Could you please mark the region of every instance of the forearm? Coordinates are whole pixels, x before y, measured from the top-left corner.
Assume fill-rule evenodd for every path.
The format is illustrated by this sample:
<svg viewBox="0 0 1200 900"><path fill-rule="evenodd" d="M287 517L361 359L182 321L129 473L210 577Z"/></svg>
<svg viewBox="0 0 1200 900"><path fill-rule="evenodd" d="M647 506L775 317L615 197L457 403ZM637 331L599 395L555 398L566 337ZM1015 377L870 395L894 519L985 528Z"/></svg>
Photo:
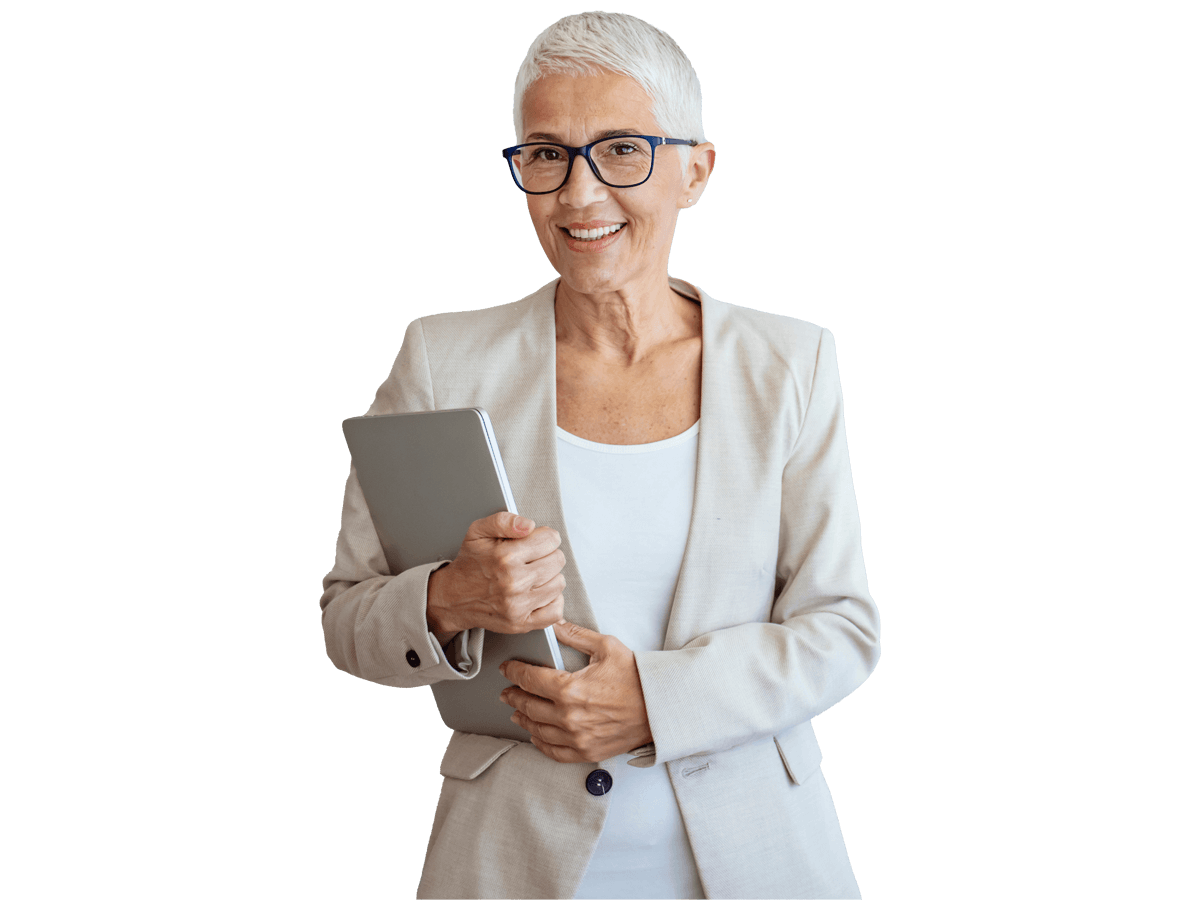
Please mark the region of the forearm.
<svg viewBox="0 0 1200 900"><path fill-rule="evenodd" d="M821 713L848 695L868 677L879 657L878 614L870 598L847 597L817 613L797 617L782 624L750 623L701 635L679 650L635 653L655 746L656 760L662 762L700 753L724 750L766 736L774 736Z"/></svg>
<svg viewBox="0 0 1200 900"><path fill-rule="evenodd" d="M426 613L428 576L441 562L409 569L397 576L378 576L357 582L329 581L322 599L322 618L328 655L337 667L356 676L382 684L405 687L429 684L449 678L471 677L478 669L481 652L471 653L463 669L456 666L460 661L452 656L449 661L441 645L455 636L432 635Z"/></svg>

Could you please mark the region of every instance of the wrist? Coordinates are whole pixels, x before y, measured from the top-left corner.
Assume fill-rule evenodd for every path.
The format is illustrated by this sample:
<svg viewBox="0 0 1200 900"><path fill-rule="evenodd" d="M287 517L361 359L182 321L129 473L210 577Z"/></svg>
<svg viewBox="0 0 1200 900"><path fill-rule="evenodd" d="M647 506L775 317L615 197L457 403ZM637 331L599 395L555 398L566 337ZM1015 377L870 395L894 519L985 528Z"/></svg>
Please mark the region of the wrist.
<svg viewBox="0 0 1200 900"><path fill-rule="evenodd" d="M438 638L439 642L444 644L446 639L462 630L455 621L447 597L447 581L452 575L448 566L443 566L431 572L427 583L426 614L428 628Z"/></svg>

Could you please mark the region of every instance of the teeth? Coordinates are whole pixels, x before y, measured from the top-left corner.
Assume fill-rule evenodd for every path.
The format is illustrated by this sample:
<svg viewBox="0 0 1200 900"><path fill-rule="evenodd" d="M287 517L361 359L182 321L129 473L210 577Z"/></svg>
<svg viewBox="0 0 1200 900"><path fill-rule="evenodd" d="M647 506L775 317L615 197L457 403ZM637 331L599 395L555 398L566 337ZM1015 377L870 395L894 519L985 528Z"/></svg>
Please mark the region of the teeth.
<svg viewBox="0 0 1200 900"><path fill-rule="evenodd" d="M578 240L595 240L607 235L614 233L623 227L624 223L615 225L593 229L568 229L569 234L574 238Z"/></svg>

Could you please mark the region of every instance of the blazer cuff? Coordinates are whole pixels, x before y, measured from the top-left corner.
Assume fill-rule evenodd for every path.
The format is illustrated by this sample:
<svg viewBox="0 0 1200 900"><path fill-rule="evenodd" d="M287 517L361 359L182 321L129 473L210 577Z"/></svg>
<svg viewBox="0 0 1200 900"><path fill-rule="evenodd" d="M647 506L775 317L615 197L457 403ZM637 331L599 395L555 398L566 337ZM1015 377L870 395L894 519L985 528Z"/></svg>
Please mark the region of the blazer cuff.
<svg viewBox="0 0 1200 900"><path fill-rule="evenodd" d="M441 648L448 663L465 677L471 677L479 671L482 654L484 629L476 628L460 632L455 635Z"/></svg>
<svg viewBox="0 0 1200 900"><path fill-rule="evenodd" d="M443 648L429 629L427 615L428 583L431 573L447 563L440 561L413 567L394 577L381 593L378 601L386 604L391 622L390 630L394 636L397 661L403 660L403 667L389 677L378 679L378 683L394 686L412 686L474 677L481 667L484 630L475 629L457 634Z"/></svg>

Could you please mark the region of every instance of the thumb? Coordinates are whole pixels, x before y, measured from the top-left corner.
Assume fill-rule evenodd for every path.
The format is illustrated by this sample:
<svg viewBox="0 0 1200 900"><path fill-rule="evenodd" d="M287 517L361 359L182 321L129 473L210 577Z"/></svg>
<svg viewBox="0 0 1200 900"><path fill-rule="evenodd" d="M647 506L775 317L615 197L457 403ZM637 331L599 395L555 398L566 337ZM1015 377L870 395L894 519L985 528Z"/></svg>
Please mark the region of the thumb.
<svg viewBox="0 0 1200 900"><path fill-rule="evenodd" d="M532 532L536 524L530 519L508 511L501 511L485 518L477 520L468 529L467 538L519 539L526 536Z"/></svg>
<svg viewBox="0 0 1200 900"><path fill-rule="evenodd" d="M598 632L590 630L580 625L563 620L554 625L555 635L560 642L594 657L601 654L604 635Z"/></svg>

